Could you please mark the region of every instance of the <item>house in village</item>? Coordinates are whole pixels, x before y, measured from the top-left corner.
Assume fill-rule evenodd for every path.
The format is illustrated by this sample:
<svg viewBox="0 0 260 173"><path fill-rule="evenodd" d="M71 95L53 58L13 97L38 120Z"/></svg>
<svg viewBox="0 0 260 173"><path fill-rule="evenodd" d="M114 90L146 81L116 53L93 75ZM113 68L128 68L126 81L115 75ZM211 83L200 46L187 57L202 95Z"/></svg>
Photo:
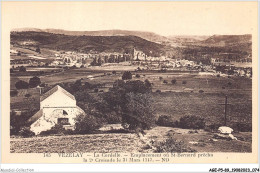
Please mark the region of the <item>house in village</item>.
<svg viewBox="0 0 260 173"><path fill-rule="evenodd" d="M49 130L50 129L57 124L61 124L66 129L74 129L75 122L74 119L75 119L77 115L84 114L84 112L81 108L76 105L76 100L74 96L64 89L58 85L53 88L44 94L40 97L40 110L28 120L31 125L31 131L33 131L36 135L43 131Z"/></svg>

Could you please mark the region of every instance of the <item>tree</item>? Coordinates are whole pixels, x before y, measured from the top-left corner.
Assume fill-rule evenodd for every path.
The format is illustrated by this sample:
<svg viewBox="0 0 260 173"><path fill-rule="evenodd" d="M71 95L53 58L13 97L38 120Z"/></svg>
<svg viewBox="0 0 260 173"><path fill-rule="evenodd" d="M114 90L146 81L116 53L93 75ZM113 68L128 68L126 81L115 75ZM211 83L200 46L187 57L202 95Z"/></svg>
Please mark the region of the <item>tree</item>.
<svg viewBox="0 0 260 173"><path fill-rule="evenodd" d="M13 97L18 95L18 91L16 90L11 90L10 92L10 96Z"/></svg>
<svg viewBox="0 0 260 173"><path fill-rule="evenodd" d="M103 124L101 120L92 115L86 114L82 114L78 115L75 119L75 132L81 134L93 133L95 130L99 129L102 125Z"/></svg>
<svg viewBox="0 0 260 173"><path fill-rule="evenodd" d="M37 53L41 53L39 46L38 48L37 46L36 51Z"/></svg>
<svg viewBox="0 0 260 173"><path fill-rule="evenodd" d="M23 66L22 65L19 69L20 72L26 72L26 68Z"/></svg>
<svg viewBox="0 0 260 173"><path fill-rule="evenodd" d="M144 129L150 129L155 122L155 117L152 104L151 93L152 89L151 85L149 81L144 82L139 80L130 81L116 80L109 92L105 93L104 98L108 106L111 110L116 112L116 114L122 116L122 123L123 127L131 130Z"/></svg>
<svg viewBox="0 0 260 173"><path fill-rule="evenodd" d="M123 109L124 110L122 118L123 123L129 124L128 125L128 129L133 130L135 130L139 128L143 130L144 129L150 129L155 123L155 116L153 108L152 103L151 95L148 93L143 93L145 94L139 93L135 93L131 92L126 94L126 101L127 103Z"/></svg>
<svg viewBox="0 0 260 173"><path fill-rule="evenodd" d="M176 84L176 79L174 79L172 80L171 81L172 84Z"/></svg>
<svg viewBox="0 0 260 173"><path fill-rule="evenodd" d="M132 75L130 71L125 71L127 72L124 72L122 76L122 80L125 80L132 79Z"/></svg>
<svg viewBox="0 0 260 173"><path fill-rule="evenodd" d="M18 89L28 89L29 85L27 82L20 80L19 81L15 83L15 87Z"/></svg>
<svg viewBox="0 0 260 173"><path fill-rule="evenodd" d="M30 78L29 82L29 86L32 88L36 87L41 84L41 81L39 77L35 76L31 78Z"/></svg>

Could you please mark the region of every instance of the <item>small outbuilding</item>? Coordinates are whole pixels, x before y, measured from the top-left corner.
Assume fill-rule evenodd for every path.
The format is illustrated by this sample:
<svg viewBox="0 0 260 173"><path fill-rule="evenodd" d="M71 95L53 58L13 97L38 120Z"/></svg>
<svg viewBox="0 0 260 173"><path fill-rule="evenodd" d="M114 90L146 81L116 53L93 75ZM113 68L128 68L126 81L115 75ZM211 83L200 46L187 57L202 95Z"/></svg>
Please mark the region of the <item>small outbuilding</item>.
<svg viewBox="0 0 260 173"><path fill-rule="evenodd" d="M36 135L43 131L49 130L54 126L57 124L60 124L64 126L64 128L69 129L74 129L75 121L74 119L79 115L85 113L81 108L76 105L76 100L74 96L64 89L58 85L56 85L56 86L48 91L40 97L40 110L35 114L28 120L31 125L31 131L33 131Z"/></svg>

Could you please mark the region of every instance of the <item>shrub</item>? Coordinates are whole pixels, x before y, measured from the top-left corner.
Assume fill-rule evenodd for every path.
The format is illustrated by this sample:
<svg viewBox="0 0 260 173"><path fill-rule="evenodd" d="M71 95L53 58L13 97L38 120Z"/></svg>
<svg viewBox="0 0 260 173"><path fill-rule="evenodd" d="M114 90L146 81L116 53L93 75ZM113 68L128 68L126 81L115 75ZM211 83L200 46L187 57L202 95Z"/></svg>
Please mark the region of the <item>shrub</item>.
<svg viewBox="0 0 260 173"><path fill-rule="evenodd" d="M99 91L98 88L95 88L94 91L95 92L97 93Z"/></svg>
<svg viewBox="0 0 260 173"><path fill-rule="evenodd" d="M12 97L17 96L18 92L17 90L11 90L10 93L11 98Z"/></svg>
<svg viewBox="0 0 260 173"><path fill-rule="evenodd" d="M166 84L169 82L166 80L164 80L163 83Z"/></svg>
<svg viewBox="0 0 260 173"><path fill-rule="evenodd" d="M220 77L220 74L217 74L217 77Z"/></svg>
<svg viewBox="0 0 260 173"><path fill-rule="evenodd" d="M234 131L241 132L252 132L252 124L250 123L236 122L234 123L232 123L231 126L232 127Z"/></svg>
<svg viewBox="0 0 260 173"><path fill-rule="evenodd" d="M172 85L173 84L176 84L177 80L176 82L176 79L175 79L171 80Z"/></svg>
<svg viewBox="0 0 260 173"><path fill-rule="evenodd" d="M112 71L112 74L116 74L116 71Z"/></svg>
<svg viewBox="0 0 260 173"><path fill-rule="evenodd" d="M199 90L199 93L203 93L205 91L203 90Z"/></svg>
<svg viewBox="0 0 260 173"><path fill-rule="evenodd" d="M220 123L214 123L212 124L208 124L210 125L205 126L204 130L212 132L217 132L219 127L223 125L219 124Z"/></svg>
<svg viewBox="0 0 260 173"><path fill-rule="evenodd" d="M182 81L182 84L187 84L187 81Z"/></svg>
<svg viewBox="0 0 260 173"><path fill-rule="evenodd" d="M204 118L201 118L197 116L185 116L179 119L181 120L178 122L178 126L181 128L188 129L204 129L205 125L205 121Z"/></svg>
<svg viewBox="0 0 260 173"><path fill-rule="evenodd" d="M26 72L26 68L23 66L22 65L19 69L20 72Z"/></svg>
<svg viewBox="0 0 260 173"><path fill-rule="evenodd" d="M192 149L189 147L185 146L183 141L178 141L175 139L174 138L174 134L170 135L165 141L158 143L160 144L156 146L156 148L155 152L160 153L173 153L190 152L196 152L196 150Z"/></svg>
<svg viewBox="0 0 260 173"><path fill-rule="evenodd" d="M170 127L174 127L175 126L175 122L173 120L171 116L165 115L161 115L156 122L157 125L161 126Z"/></svg>
<svg viewBox="0 0 260 173"><path fill-rule="evenodd" d="M148 88L152 88L152 84L147 78L144 82L146 87Z"/></svg>
<svg viewBox="0 0 260 173"><path fill-rule="evenodd" d="M35 135L35 133L30 130L30 127L22 127L20 131L19 130L19 135L23 137L30 137Z"/></svg>
<svg viewBox="0 0 260 173"><path fill-rule="evenodd" d="M102 125L103 124L101 120L97 118L92 115L81 114L79 115L75 118L75 133L83 134L92 133L100 128Z"/></svg>
<svg viewBox="0 0 260 173"><path fill-rule="evenodd" d="M31 96L31 94L27 94L29 93L25 94L25 98L26 96L27 98Z"/></svg>
<svg viewBox="0 0 260 173"><path fill-rule="evenodd" d="M157 89L159 90L156 90L157 93L161 93L161 90Z"/></svg>
<svg viewBox="0 0 260 173"><path fill-rule="evenodd" d="M124 72L122 76L122 80L125 80L132 79L132 75L130 71L125 71L127 72Z"/></svg>
<svg viewBox="0 0 260 173"><path fill-rule="evenodd" d="M134 75L137 77L135 78L140 78L140 75L138 74Z"/></svg>
<svg viewBox="0 0 260 173"><path fill-rule="evenodd" d="M19 81L15 83L15 87L18 89L28 89L29 85L27 82L20 80Z"/></svg>
<svg viewBox="0 0 260 173"><path fill-rule="evenodd" d="M54 126L49 130L43 131L39 134L45 136L57 134L56 135L58 134L59 135L71 134L74 134L74 131L70 130L65 130L65 127L64 129L62 124L55 124L55 126Z"/></svg>
<svg viewBox="0 0 260 173"><path fill-rule="evenodd" d="M164 78L160 76L159 79L160 80L162 80Z"/></svg>

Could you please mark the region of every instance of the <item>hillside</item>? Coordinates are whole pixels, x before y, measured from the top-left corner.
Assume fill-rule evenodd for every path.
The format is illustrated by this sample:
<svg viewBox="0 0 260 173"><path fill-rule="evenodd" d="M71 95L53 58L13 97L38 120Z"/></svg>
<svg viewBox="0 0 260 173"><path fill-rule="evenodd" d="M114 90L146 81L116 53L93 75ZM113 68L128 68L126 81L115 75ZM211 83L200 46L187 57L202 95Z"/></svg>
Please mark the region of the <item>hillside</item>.
<svg viewBox="0 0 260 173"><path fill-rule="evenodd" d="M221 43L228 44L233 44L246 43L250 43L252 40L252 35L214 35L212 36L207 39L203 41L202 42L202 43L209 44L217 44Z"/></svg>
<svg viewBox="0 0 260 173"><path fill-rule="evenodd" d="M56 34L45 32L25 31L27 32L21 31L23 32L11 32L11 45L22 46L24 45L36 47L39 46L43 48L47 48L55 50L73 51L77 51L86 53L91 52L121 52L121 53L130 51L134 48L142 51L148 55L154 56L158 56L164 53L166 48L165 46L157 43L151 42L139 37L135 36L88 36L82 35L78 36L72 35Z"/></svg>
<svg viewBox="0 0 260 173"><path fill-rule="evenodd" d="M109 30L91 31L70 31L59 29L47 29L29 28L17 28L19 29L14 29L13 32L25 32L29 31L40 32L44 32L56 34L60 34L78 36L136 36L147 40L150 41L159 43L164 42L168 40L168 38L154 33L152 32L137 31L119 30Z"/></svg>

